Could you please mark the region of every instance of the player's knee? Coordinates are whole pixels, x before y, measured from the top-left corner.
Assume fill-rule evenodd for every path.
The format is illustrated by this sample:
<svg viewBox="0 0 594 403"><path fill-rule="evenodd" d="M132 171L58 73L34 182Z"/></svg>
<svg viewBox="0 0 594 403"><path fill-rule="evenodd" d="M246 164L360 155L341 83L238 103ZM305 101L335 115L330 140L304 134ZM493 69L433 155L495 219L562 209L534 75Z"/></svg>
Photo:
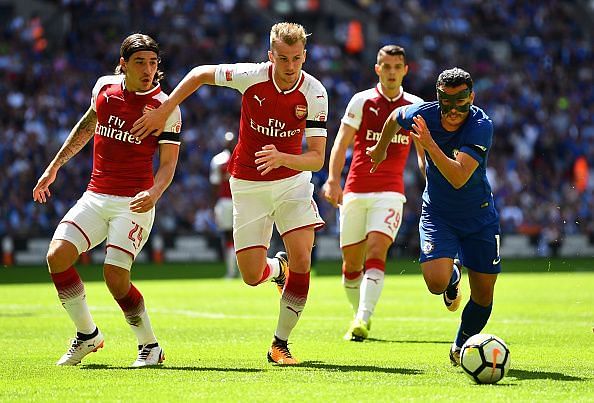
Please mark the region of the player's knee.
<svg viewBox="0 0 594 403"><path fill-rule="evenodd" d="M305 254L301 255L296 254L290 256L289 265L290 270L297 273L306 273L310 270L311 262L311 258L309 254Z"/></svg>
<svg viewBox="0 0 594 403"><path fill-rule="evenodd" d="M130 287L130 282L128 273L122 269L118 269L123 272L119 274L118 270L113 270L104 269L104 279L107 286L110 292L114 298L122 298L127 294Z"/></svg>
<svg viewBox="0 0 594 403"><path fill-rule="evenodd" d="M343 272L351 273L355 273L360 272L363 270L362 264L360 262L352 261L354 260L345 259L343 263Z"/></svg>
<svg viewBox="0 0 594 403"><path fill-rule="evenodd" d="M242 276L242 281L243 279L244 283L250 286L254 287L258 285L262 282L262 274L255 274L250 272L246 272L240 271Z"/></svg>
<svg viewBox="0 0 594 403"><path fill-rule="evenodd" d="M46 255L46 261L50 272L55 273L60 272L65 270L73 264L76 257L72 258L69 258L69 255L76 255L76 251L73 246L62 242L58 242L52 241L49 246L48 251Z"/></svg>
<svg viewBox="0 0 594 403"><path fill-rule="evenodd" d="M54 272L57 266L60 259L59 250L59 248L52 248L50 244L50 247L46 255L46 261L50 272Z"/></svg>
<svg viewBox="0 0 594 403"><path fill-rule="evenodd" d="M369 259L373 259L386 260L388 249L385 245L381 245L376 243L368 245L370 246L366 254L366 258Z"/></svg>
<svg viewBox="0 0 594 403"><path fill-rule="evenodd" d="M429 291L433 294L434 294L438 295L443 293L446 289L448 285L448 283L446 280L445 282L438 278L435 278L431 277L429 278L425 278L426 285Z"/></svg>

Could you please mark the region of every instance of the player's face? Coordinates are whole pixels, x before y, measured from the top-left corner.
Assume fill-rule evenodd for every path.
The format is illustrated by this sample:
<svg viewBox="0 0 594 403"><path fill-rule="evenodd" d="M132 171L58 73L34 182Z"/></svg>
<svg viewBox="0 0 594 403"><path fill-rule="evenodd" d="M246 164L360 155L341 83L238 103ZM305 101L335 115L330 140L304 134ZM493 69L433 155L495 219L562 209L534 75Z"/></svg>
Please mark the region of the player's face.
<svg viewBox="0 0 594 403"><path fill-rule="evenodd" d="M469 114L469 110L464 113L457 109L466 109L473 103L474 97L474 92L471 91L468 95L463 93L469 88L465 83L456 87L450 87L442 86L437 89L450 96L458 96L454 99L450 98L439 98L439 101L442 108L441 120L444 127L449 130L454 130L463 124ZM447 108L451 108L446 113L442 111ZM463 94L463 96L457 94Z"/></svg>
<svg viewBox="0 0 594 403"><path fill-rule="evenodd" d="M152 51L138 51L131 55L128 61L125 61L122 57L120 60L120 64L125 73L126 81L126 89L133 92L137 91L142 92L150 90L153 86L153 81L158 68L158 57L156 53Z"/></svg>
<svg viewBox="0 0 594 403"><path fill-rule="evenodd" d="M306 52L303 43L299 41L292 45L289 45L281 41L277 41L273 43L272 48L268 53L269 59L274 65L273 71L275 83L283 90L291 89L299 78L302 66L306 58Z"/></svg>
<svg viewBox="0 0 594 403"><path fill-rule="evenodd" d="M408 71L408 66L405 62L403 55L392 55L382 54L379 59L379 64L375 64L375 71L378 76L383 91L389 94L389 96L394 96L398 94L404 77Z"/></svg>

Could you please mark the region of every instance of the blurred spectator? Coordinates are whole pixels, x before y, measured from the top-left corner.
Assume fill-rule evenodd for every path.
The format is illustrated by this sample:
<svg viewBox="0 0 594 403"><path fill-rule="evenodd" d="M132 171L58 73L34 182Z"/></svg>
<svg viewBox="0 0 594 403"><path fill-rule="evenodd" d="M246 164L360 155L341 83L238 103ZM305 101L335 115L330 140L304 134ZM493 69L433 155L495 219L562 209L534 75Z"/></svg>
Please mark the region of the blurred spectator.
<svg viewBox="0 0 594 403"><path fill-rule="evenodd" d="M98 1L64 0L51 3L65 28L63 35L51 27L51 15L3 15L0 33L0 88L5 96L0 98L0 215L0 238L7 234L17 238L48 236L89 178L91 157L90 145L65 170L54 186L60 190L51 206L33 206L31 192L37 177L62 143L89 101L87 97L96 76L110 72L119 50L114 45L133 30L156 34L166 55L164 69L168 74L163 85L166 92L194 65L213 62L257 60L266 52L269 22L276 19L295 19L316 34L309 39L305 70L319 78L328 90L330 104L328 154L339 124L340 116L352 94L373 84L375 77L367 71L373 60L365 60L365 53L347 53L344 39L348 26L360 18L365 48L376 48L389 42L406 46L412 75L405 88L427 100L435 99L434 77L454 60L473 75L480 106L494 119L494 143L489 158L495 201L502 214L503 234L513 232L530 233L553 248L549 240L576 233L594 234L594 175L581 170L578 184L574 170L576 160L590 171L594 165L594 60L590 25L594 11L585 1L469 0L436 1L416 0L336 0L331 11L325 2L314 0L220 0ZM209 160L221 149L224 130L236 131L241 98L232 91L203 88L183 104L184 128L180 161L172 188L159 202L155 230L171 235L213 231L212 218L203 202L209 199ZM407 177L407 208L396 248L415 256L419 195L424 185L413 160L409 161ZM329 233L336 234L334 211L319 203ZM356 16L337 13L337 2L355 11ZM326 173L320 171L317 183L324 183Z"/></svg>

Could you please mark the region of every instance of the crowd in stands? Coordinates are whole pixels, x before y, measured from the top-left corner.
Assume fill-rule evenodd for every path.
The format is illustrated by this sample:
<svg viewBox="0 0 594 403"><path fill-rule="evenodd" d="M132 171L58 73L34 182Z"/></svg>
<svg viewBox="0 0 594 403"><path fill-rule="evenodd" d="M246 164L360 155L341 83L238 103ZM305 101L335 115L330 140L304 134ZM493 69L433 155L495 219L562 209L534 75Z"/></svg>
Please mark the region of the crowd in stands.
<svg viewBox="0 0 594 403"><path fill-rule="evenodd" d="M560 242L565 234L594 234L594 60L591 32L593 10L580 2L504 0L391 0L375 1L353 0L341 2L362 16L364 49L346 48L345 22L320 1L230 0L83 1L65 0L56 5L63 33L51 28L56 16L24 16L13 13L4 15L0 33L0 138L0 237L24 238L51 235L59 219L81 194L90 176L92 151L91 144L60 170L49 204L34 204L30 193L37 179L89 105L91 90L97 77L112 72L118 60L121 40L131 32L146 32L158 40L162 49L162 68L167 75L162 85L168 93L193 65L267 60L269 26L280 19L301 22L310 32L305 70L320 79L328 90L330 103L328 155L345 108L351 96L377 82L373 70L375 52L382 44L393 43L406 47L410 71L404 82L405 89L427 100L435 100L435 79L442 69L458 66L470 71L475 81L476 103L492 117L495 128L494 143L489 155L490 178L504 233L523 233L546 242ZM154 230L165 235L215 232L212 214L213 201L208 181L209 159L221 149L226 131L238 131L240 96L231 89L204 87L182 104L183 142L175 181L159 202ZM396 245L415 255L422 180L411 157L406 176L406 215ZM335 210L319 198L318 203L330 234L337 231ZM314 176L318 189L326 178L326 167ZM368 35L369 21L374 21L376 36Z"/></svg>

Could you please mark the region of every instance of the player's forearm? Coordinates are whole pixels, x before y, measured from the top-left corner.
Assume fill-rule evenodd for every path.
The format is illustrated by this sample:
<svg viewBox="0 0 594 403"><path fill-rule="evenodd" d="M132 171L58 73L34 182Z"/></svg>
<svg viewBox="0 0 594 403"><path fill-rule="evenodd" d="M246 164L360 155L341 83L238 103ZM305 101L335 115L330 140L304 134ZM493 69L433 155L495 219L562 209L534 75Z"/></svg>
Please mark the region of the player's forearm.
<svg viewBox="0 0 594 403"><path fill-rule="evenodd" d="M467 182L468 178L461 164L457 161L447 157L434 141L431 146L426 149L432 161L446 179L455 189L459 189L461 187Z"/></svg>
<svg viewBox="0 0 594 403"><path fill-rule="evenodd" d="M283 154L283 161L282 165L286 167L294 170L303 171L310 171L314 172L318 171L323 167L324 161L324 155L322 151L316 150L309 150L301 154Z"/></svg>
<svg viewBox="0 0 594 403"><path fill-rule="evenodd" d="M199 66L194 68L182 79L171 93L166 101L160 106L167 115L173 112L176 106L180 104L189 96L200 88L203 84L214 84L214 72L217 66Z"/></svg>
<svg viewBox="0 0 594 403"><path fill-rule="evenodd" d="M177 162L177 158L176 160L167 162L160 165L155 175L153 187L150 189L150 193L155 196L155 200L159 199L172 182L175 173Z"/></svg>
<svg viewBox="0 0 594 403"><path fill-rule="evenodd" d="M413 142L417 156L417 164L421 173L424 179L425 177L426 180L426 164L425 153L424 149L418 142L413 135L411 137L413 140Z"/></svg>
<svg viewBox="0 0 594 403"><path fill-rule="evenodd" d="M159 147L159 166L155 174L153 187L149 191L156 202L168 187L172 181L174 176L179 154L179 146L172 144L161 144Z"/></svg>
<svg viewBox="0 0 594 403"><path fill-rule="evenodd" d="M81 150L93 136L96 128L97 118L95 111L90 108L89 109L73 128L62 146L54 158L47 168L57 170Z"/></svg>
<svg viewBox="0 0 594 403"><path fill-rule="evenodd" d="M396 113L397 109L390 114L383 126L381 134L377 144L376 149L386 151L391 141L395 134L400 128L400 126L396 120Z"/></svg>
<svg viewBox="0 0 594 403"><path fill-rule="evenodd" d="M341 147L333 147L330 157L329 162L329 171L328 182L333 183L341 183L341 174L345 164L346 158L346 150Z"/></svg>

